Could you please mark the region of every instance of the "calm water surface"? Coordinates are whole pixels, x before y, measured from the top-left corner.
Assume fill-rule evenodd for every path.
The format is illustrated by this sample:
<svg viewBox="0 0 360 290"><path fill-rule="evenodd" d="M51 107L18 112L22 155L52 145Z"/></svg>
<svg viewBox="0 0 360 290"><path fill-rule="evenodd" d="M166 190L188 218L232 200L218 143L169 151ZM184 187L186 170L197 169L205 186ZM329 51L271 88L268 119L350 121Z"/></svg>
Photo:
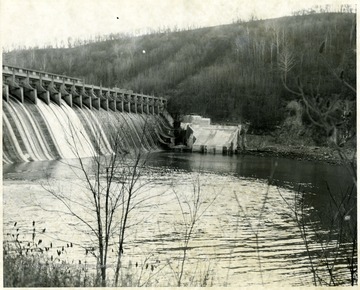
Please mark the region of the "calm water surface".
<svg viewBox="0 0 360 290"><path fill-rule="evenodd" d="M183 217L174 191L181 197L183 204L192 197L194 183L200 182L203 206L208 209L198 223L189 246L184 282L188 285L197 285L206 278L206 285L231 286L277 285L282 286L312 285L312 280L304 245L288 204L284 200L293 205L295 193L299 188L305 192L306 211L311 218L326 214L329 195L327 189L327 183L335 194L339 194L351 186L351 179L345 169L341 166L305 161L298 161L281 158L246 156L227 156L161 152L152 154L147 162L149 167L142 179L140 197L150 197L133 211L124 252L124 269L139 281L139 285L163 286L176 285L175 277L179 270L184 230ZM89 246L93 243L86 229L73 217L61 213L63 207L43 187L54 190L85 201L86 190L77 174L65 162L74 163L74 159L64 162L56 161L23 163L3 166L4 233L11 233L15 220L20 226L25 239L31 229L31 221L36 220L38 227L47 229L42 238L45 243L53 242L55 250L73 241L75 247L65 250L64 258L69 262L86 261L90 266L96 263L80 246ZM324 222L319 225L326 232L328 225ZM271 175L273 185L268 186L267 181ZM236 201L236 197L241 205L241 210ZM260 219L259 213L264 208Z"/></svg>

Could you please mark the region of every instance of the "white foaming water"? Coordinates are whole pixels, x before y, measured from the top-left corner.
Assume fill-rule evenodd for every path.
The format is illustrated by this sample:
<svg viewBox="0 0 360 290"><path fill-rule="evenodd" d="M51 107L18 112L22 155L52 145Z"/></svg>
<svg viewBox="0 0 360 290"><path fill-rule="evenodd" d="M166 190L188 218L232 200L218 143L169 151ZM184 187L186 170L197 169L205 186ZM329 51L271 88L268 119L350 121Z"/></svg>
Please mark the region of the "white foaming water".
<svg viewBox="0 0 360 290"><path fill-rule="evenodd" d="M91 110L87 108L69 107L63 99L60 106L54 103L46 104L39 99L36 105L27 101L23 104L14 98L10 97L9 102L4 102L3 116L4 130L4 143L3 162L6 163L30 161L49 160L61 158L76 158L88 157L98 154L107 155L113 152L112 144L115 136L119 135L121 139L121 150L130 151L135 149L148 150L155 149L160 137L150 134L153 130L140 114L126 113L101 110ZM150 126L155 127L160 126L160 117L147 115L146 118L151 119Z"/></svg>
<svg viewBox="0 0 360 290"><path fill-rule="evenodd" d="M87 134L84 127L75 112L64 103L60 106L53 104L49 106L39 101L38 107L45 117L48 127L52 133L56 143L61 151L61 156L64 158L76 158L78 154L80 157L85 157L92 156L95 151Z"/></svg>

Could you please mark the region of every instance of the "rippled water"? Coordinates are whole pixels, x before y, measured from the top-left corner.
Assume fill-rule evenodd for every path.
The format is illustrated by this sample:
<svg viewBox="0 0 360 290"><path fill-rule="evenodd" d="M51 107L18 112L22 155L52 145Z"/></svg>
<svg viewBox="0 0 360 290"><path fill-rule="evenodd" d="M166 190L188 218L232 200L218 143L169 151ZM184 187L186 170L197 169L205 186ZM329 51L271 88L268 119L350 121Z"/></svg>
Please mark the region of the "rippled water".
<svg viewBox="0 0 360 290"><path fill-rule="evenodd" d="M284 160L257 159L253 158L251 162L224 156L202 157L198 155L158 154L149 162L149 166L139 184L143 185L138 198L145 201L132 211L130 217L131 226L128 230L124 250L124 272L131 274L140 285L163 286L176 286L175 273L179 273L185 229L184 222L189 216L185 201L192 201L195 183L200 185L202 210L207 209L196 225L190 241L185 266L184 285L199 285L205 280L207 286L251 286L264 284L274 286L303 286L312 285L312 279L305 247L289 206L293 205L295 192L291 189L293 182L285 177L287 173L283 166L277 171L281 181L281 187L268 186L266 176L270 175L275 164L281 164ZM81 204L86 202L86 192L82 183L69 168L66 164L53 161L22 164L5 167L3 200L4 208L4 232L10 234L15 220L24 238L31 233L31 224L34 219L38 230L46 228L46 232L39 235L45 244L53 243L53 253L65 245L65 253L62 257L71 262L85 261L90 265L95 264L95 260L80 247L93 244L90 237L79 221L70 216L62 214L63 206L43 188L50 188L75 198ZM304 187L308 188L309 195L319 184L310 184L305 176ZM314 211L313 205L307 204L305 211L309 214ZM262 166L257 170L251 170L256 160ZM176 194L179 198L185 213L182 213ZM235 169L241 167L242 175ZM71 241L75 247L67 247ZM298 175L295 171L291 178ZM312 232L309 228L309 240ZM110 259L110 268L114 261ZM304 162L305 167L310 165Z"/></svg>

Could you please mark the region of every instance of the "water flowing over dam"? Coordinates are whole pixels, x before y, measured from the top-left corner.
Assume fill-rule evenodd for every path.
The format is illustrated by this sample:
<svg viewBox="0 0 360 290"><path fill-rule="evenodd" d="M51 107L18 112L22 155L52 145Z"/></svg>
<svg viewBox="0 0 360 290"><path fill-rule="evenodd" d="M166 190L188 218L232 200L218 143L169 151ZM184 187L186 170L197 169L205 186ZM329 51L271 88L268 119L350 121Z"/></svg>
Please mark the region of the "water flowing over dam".
<svg viewBox="0 0 360 290"><path fill-rule="evenodd" d="M3 65L3 163L8 163L83 157L88 157L98 154L112 154L115 142L118 149L125 152L137 149L148 151L170 146L173 141L172 130L172 119L166 110L166 99L140 94L118 89L111 89L86 85L79 79L26 69L22 69Z"/></svg>

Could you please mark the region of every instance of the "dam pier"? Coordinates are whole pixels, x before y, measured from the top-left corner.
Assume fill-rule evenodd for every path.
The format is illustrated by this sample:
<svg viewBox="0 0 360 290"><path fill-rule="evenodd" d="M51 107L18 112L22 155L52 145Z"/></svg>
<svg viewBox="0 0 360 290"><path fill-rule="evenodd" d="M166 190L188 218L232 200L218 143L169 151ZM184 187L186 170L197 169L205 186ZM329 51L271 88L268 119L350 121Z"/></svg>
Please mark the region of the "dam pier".
<svg viewBox="0 0 360 290"><path fill-rule="evenodd" d="M100 109L132 113L160 114L166 109L167 100L164 98L135 93L131 91L117 88L112 89L86 84L82 80L78 78L37 71L35 70L25 69L8 66L3 65L3 99L8 102L10 94L23 104L25 98L30 100L36 105L39 99L49 105L51 101L60 106L63 99L69 107L76 105L81 108L85 106L91 109Z"/></svg>

